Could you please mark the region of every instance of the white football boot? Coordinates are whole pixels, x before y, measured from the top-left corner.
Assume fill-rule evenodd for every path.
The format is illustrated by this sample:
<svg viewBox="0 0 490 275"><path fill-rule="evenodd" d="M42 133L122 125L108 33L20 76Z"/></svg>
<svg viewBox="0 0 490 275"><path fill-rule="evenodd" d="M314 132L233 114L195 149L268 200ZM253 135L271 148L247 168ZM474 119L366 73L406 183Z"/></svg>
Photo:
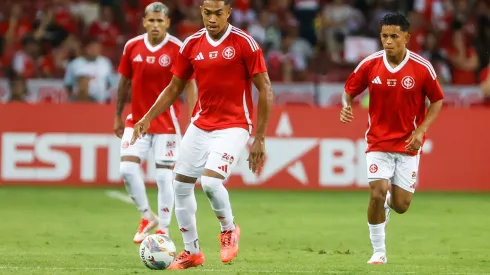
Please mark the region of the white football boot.
<svg viewBox="0 0 490 275"><path fill-rule="evenodd" d="M387 262L387 258L385 254L385 253L380 252L375 252L367 263L370 264L386 264Z"/></svg>
<svg viewBox="0 0 490 275"><path fill-rule="evenodd" d="M151 215L149 219L142 218L140 222L139 228L135 235L133 239L134 244L140 244L149 234L150 236L150 231L156 227L157 227L158 223L158 219L156 215L152 214Z"/></svg>

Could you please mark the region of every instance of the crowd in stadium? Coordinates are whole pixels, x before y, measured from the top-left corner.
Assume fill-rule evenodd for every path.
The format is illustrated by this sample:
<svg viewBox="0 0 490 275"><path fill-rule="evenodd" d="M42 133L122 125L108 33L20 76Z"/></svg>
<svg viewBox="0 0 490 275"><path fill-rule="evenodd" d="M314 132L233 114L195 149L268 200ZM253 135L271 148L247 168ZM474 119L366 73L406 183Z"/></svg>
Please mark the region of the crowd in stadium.
<svg viewBox="0 0 490 275"><path fill-rule="evenodd" d="M420 54L431 61L442 84L463 85L480 85L483 96L490 96L490 79L488 75L490 39L490 0L417 0L407 1L385 0L235 0L231 23L245 30L259 42L264 50L271 79L280 82L302 82L306 81L343 82L357 64L362 53L351 53L363 48L379 50L379 21L387 12L398 11L406 13L412 23L409 49ZM155 0L1 0L0 5L0 78L8 78L13 85L32 78L64 78L68 63L78 56L85 54L86 46L95 43L100 44L101 54L111 61L115 74L122 50L127 40L143 32L141 21L144 7ZM172 23L170 32L182 40L202 27L199 5L202 0L161 0L170 9ZM357 48L348 47L350 43L356 43Z"/></svg>

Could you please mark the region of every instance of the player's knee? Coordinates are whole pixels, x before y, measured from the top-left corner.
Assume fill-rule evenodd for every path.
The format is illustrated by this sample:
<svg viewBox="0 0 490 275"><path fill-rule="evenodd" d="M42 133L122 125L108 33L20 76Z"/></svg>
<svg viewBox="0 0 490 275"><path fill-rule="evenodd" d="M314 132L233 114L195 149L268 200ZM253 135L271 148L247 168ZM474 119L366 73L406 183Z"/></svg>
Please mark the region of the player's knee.
<svg viewBox="0 0 490 275"><path fill-rule="evenodd" d="M201 179L201 183L203 190L208 197L212 196L213 193L220 188L222 188L223 181L220 179L212 177L206 176L202 176Z"/></svg>
<svg viewBox="0 0 490 275"><path fill-rule="evenodd" d="M386 196L388 189L388 188L383 185L379 184L381 185L372 185L371 188L370 193L370 197L372 201L382 202L384 204L385 199L386 201Z"/></svg>
<svg viewBox="0 0 490 275"><path fill-rule="evenodd" d="M139 175L140 175L140 164L135 162L122 161L120 164L120 174L123 178L125 182L131 181L130 180L130 179Z"/></svg>
<svg viewBox="0 0 490 275"><path fill-rule="evenodd" d="M182 182L178 181L175 181L174 184L174 192L176 197L185 197L190 195L194 192L194 188L195 184Z"/></svg>
<svg viewBox="0 0 490 275"><path fill-rule="evenodd" d="M410 199L406 198L402 199L397 199L393 200L392 198L392 208L396 213L401 214L402 214L408 211L411 201Z"/></svg>

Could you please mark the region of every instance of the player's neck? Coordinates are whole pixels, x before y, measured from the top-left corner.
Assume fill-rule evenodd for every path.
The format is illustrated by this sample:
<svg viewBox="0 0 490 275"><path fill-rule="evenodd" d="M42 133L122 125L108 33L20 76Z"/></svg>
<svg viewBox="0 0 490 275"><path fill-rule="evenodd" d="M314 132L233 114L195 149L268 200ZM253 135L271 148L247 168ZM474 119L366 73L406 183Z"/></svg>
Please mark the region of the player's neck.
<svg viewBox="0 0 490 275"><path fill-rule="evenodd" d="M395 67L402 63L402 62L405 58L408 52L407 53L407 49L404 49L401 54L394 56L386 56L387 59L389 64L394 67Z"/></svg>
<svg viewBox="0 0 490 275"><path fill-rule="evenodd" d="M223 30L221 32L214 36L210 36L212 35L209 36L215 41L217 41L221 39L228 29L229 25L229 24L228 22L225 28L223 28Z"/></svg>
<svg viewBox="0 0 490 275"><path fill-rule="evenodd" d="M167 35L167 34L166 32L163 36L159 37L150 37L149 39L150 45L154 47L160 45L163 41Z"/></svg>

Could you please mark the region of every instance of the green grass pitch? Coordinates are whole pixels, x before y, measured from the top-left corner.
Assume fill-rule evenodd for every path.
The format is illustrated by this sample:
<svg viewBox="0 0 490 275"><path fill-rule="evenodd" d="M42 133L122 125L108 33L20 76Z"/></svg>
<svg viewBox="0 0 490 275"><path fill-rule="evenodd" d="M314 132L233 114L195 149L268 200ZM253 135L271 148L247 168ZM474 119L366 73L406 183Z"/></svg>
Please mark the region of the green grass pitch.
<svg viewBox="0 0 490 275"><path fill-rule="evenodd" d="M200 188L197 192L198 204L198 228L201 246L206 257L205 265L195 269L176 272L199 274L429 274L466 274L490 274L490 194L454 194L416 193L410 211L403 215L392 214L387 230L388 264L375 266L365 264L371 255L366 216L367 192L230 191L236 221L243 229L239 256L229 265L222 264L219 259L219 224ZM138 259L138 246L131 243L140 215L132 205L108 196L109 191L125 193L123 189L0 187L0 274L69 274L105 274L109 275L140 274L153 274L172 271L150 271ZM181 236L174 217L172 221L171 234L179 252L183 248ZM156 190L151 189L147 192L156 210Z"/></svg>

